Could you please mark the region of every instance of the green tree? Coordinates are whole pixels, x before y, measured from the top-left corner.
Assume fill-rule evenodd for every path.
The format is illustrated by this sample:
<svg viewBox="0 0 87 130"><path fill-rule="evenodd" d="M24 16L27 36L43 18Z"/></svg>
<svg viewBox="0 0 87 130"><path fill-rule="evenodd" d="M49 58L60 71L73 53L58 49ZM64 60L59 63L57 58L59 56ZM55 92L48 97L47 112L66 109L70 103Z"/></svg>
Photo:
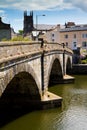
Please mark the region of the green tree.
<svg viewBox="0 0 87 130"><path fill-rule="evenodd" d="M20 36L21 35L23 34L23 30L20 30L18 31Z"/></svg>

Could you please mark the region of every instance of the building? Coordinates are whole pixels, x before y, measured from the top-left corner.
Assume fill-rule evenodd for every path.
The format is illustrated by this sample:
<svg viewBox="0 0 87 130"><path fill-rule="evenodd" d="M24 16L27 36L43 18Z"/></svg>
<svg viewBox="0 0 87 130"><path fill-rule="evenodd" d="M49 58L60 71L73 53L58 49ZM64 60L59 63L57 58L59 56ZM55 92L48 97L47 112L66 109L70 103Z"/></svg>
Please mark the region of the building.
<svg viewBox="0 0 87 130"><path fill-rule="evenodd" d="M67 46L73 50L77 49L78 47L82 47L83 48L87 46L85 43L86 43L87 39L87 25L73 25L75 26L65 27L65 28L60 30L60 35L61 39L60 40L64 42L66 45Z"/></svg>
<svg viewBox="0 0 87 130"><path fill-rule="evenodd" d="M48 32L44 34L45 40L48 42L52 42L61 43L60 38L60 29L65 27L59 24L58 25L54 25L52 28L51 27L49 31L46 31Z"/></svg>
<svg viewBox="0 0 87 130"><path fill-rule="evenodd" d="M86 24L84 25L75 25L67 27L65 25L65 28L60 30L60 41L64 42L66 46L72 49L73 50L81 49L80 50L80 52L83 54L87 55L87 25Z"/></svg>
<svg viewBox="0 0 87 130"><path fill-rule="evenodd" d="M87 25L77 25L73 22L64 23L66 24L64 25L54 25L40 24L38 23L36 27L36 24L33 23L33 11L30 11L30 15L28 17L27 12L28 11L24 11L24 29L23 29L25 37L27 35L31 35L33 38L34 40L36 37L45 38L43 39L49 42L56 42L62 44L60 43L65 43L65 45L73 50L77 50L79 48L84 49L85 53L87 49Z"/></svg>
<svg viewBox="0 0 87 130"><path fill-rule="evenodd" d="M27 15L27 11L24 11L24 29L23 27L24 36L28 35L29 34L34 30L33 23L33 11L30 12L30 15Z"/></svg>
<svg viewBox="0 0 87 130"><path fill-rule="evenodd" d="M30 38L30 36L34 38L32 39L36 39L38 36L38 39L40 35L41 36L55 27L55 25L39 24L40 23L34 24L33 19L33 11L30 11L30 15L27 15L27 11L24 11L24 22L23 23L24 27L23 28L24 36L29 36Z"/></svg>
<svg viewBox="0 0 87 130"><path fill-rule="evenodd" d="M47 40L49 39L49 35L51 31L51 30L55 29L56 26L54 25L42 24L38 24L36 29L36 25L34 25L35 31L32 32L33 36L40 38L43 38L44 40L48 39ZM47 37L47 35L48 35L48 36Z"/></svg>
<svg viewBox="0 0 87 130"><path fill-rule="evenodd" d="M1 17L0 18L0 41L4 39L8 39L7 40L11 39L11 29L10 24L3 23Z"/></svg>
<svg viewBox="0 0 87 130"><path fill-rule="evenodd" d="M68 24L62 25L56 25L55 28L51 29L46 33L45 32L45 37L48 42L54 42L61 43L65 43L65 45L73 50L76 50L78 48L87 49L87 25L75 25L75 23L71 22L66 23Z"/></svg>

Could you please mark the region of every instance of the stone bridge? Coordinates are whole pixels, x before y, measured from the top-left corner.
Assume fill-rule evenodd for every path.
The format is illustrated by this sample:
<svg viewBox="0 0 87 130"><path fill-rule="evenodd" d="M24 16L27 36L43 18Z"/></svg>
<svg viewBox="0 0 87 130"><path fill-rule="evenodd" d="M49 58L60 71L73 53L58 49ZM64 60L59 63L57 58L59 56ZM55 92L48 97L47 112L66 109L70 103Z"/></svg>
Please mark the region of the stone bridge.
<svg viewBox="0 0 87 130"><path fill-rule="evenodd" d="M34 104L34 102L43 101L41 102L51 101L51 103L54 101L61 100L61 97L49 92L48 89L51 84L60 83L60 80L62 83L65 79L65 78L72 67L72 51L68 48L65 47L63 43L63 45L56 43L46 43L42 41L27 42L0 42L0 99L2 104L8 104L9 102L13 104L17 104L15 103L22 104L19 102L25 102L25 104L30 103L33 101Z"/></svg>

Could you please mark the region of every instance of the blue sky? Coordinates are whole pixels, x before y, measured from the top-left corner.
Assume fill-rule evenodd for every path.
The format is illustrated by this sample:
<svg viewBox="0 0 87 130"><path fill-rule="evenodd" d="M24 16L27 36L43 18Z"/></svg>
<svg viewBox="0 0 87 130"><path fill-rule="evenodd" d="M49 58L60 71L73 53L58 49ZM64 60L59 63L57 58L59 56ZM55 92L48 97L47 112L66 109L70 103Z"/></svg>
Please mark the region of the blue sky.
<svg viewBox="0 0 87 130"><path fill-rule="evenodd" d="M71 21L76 23L77 24L87 24L87 1L77 0L3 0L1 1L0 2L0 17L2 17L3 22L12 24L11 25L11 28L12 26L17 33L19 31L17 30L23 29L23 16L24 10L27 10L29 15L29 13L32 9L34 12L34 23L36 23L36 15L41 15L45 14L47 16L39 16L38 19L38 23L41 24L65 24L65 22Z"/></svg>

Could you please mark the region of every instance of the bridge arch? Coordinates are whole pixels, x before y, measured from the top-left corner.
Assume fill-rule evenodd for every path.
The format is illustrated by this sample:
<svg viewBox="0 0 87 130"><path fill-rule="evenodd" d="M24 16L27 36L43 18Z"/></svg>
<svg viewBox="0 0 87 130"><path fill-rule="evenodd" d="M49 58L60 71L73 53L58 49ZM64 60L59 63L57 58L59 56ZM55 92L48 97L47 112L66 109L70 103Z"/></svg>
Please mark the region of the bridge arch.
<svg viewBox="0 0 87 130"><path fill-rule="evenodd" d="M38 88L40 87L40 83L39 82L38 77L35 72L32 66L27 63L21 63L23 64L19 64L15 66L14 66L6 71L6 73L4 77L5 81L4 79L5 83L4 86L5 84L5 89L6 87L14 77L16 75L22 72L26 72L30 74L32 76L36 83Z"/></svg>
<svg viewBox="0 0 87 130"><path fill-rule="evenodd" d="M63 78L62 69L61 63L59 57L56 57L56 56L52 58L48 72L48 86L52 85L53 84L57 84L59 82L60 78Z"/></svg>
<svg viewBox="0 0 87 130"><path fill-rule="evenodd" d="M70 74L71 72L72 66L72 62L70 58L71 57L68 57L66 63L66 74Z"/></svg>
<svg viewBox="0 0 87 130"><path fill-rule="evenodd" d="M9 102L13 104L14 102L14 104L18 104L22 103L23 106L23 103L27 104L25 103L31 104L33 99L33 103L37 101L37 102L41 101L41 97L39 88L37 87L41 85L40 84L38 80L37 76L33 69L29 64L25 63L22 64L20 64L15 66L11 68L6 71L6 74L4 78L5 84L4 82L5 88L5 89L0 99L0 103L2 103L4 99L4 105L7 101L9 104Z"/></svg>

